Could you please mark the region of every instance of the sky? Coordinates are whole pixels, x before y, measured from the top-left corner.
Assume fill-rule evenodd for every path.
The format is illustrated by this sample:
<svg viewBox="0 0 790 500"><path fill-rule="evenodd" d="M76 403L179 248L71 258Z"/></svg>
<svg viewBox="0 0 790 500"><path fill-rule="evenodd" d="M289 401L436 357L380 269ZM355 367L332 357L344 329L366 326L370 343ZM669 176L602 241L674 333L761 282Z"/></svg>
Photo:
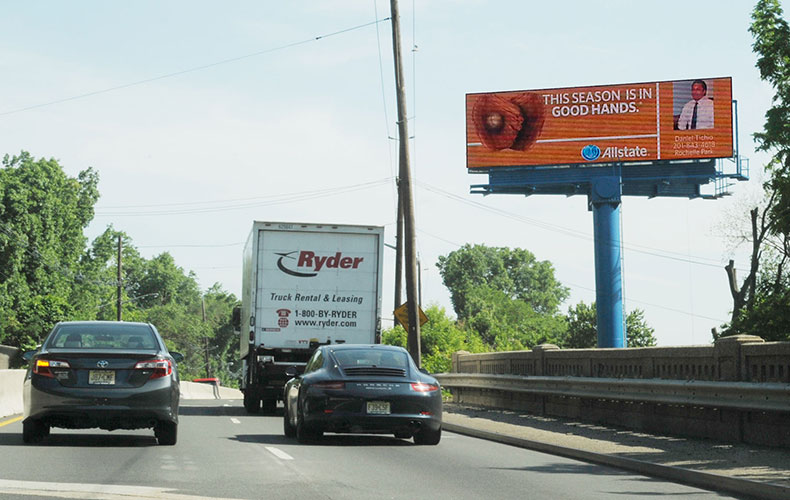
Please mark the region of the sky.
<svg viewBox="0 0 790 500"><path fill-rule="evenodd" d="M7 0L0 10L0 155L29 152L36 158L56 158L70 177L90 167L99 172L101 197L86 235L91 241L110 225L127 233L145 258L168 251L185 271L193 271L204 291L216 283L240 297L242 248L254 220L385 226L385 243L395 245L398 152L390 6L386 0L346 0L267 2L45 0L26 2ZM470 185L486 183L485 175L470 175L466 170L465 94L472 93L732 76L741 157L749 159L749 182L733 182L728 196L716 200L625 197L621 205L625 310L642 309L661 346L711 343L711 329L729 320L732 302L723 265L734 258L738 269L747 269L748 245L737 245L737 234L747 221L748 208L758 199L768 153L757 151L751 134L760 131L774 91L760 80L748 27L754 2L709 0L523 2L468 0L416 0L400 2L404 71L423 305L438 304L452 314L452 306L436 266L437 259L468 243L526 249L552 263L557 277L571 292L562 309L595 299L592 216L585 196L470 195ZM392 326L395 251L384 248L383 327Z"/></svg>

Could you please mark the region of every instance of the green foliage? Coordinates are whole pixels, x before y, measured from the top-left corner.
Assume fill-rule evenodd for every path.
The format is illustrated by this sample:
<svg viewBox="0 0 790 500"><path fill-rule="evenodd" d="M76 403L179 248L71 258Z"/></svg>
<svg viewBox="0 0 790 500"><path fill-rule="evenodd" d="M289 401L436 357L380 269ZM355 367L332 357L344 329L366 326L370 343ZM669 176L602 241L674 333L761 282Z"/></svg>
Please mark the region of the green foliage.
<svg viewBox="0 0 790 500"><path fill-rule="evenodd" d="M23 152L18 156L4 156L0 171L0 342L24 348L34 347L57 320L74 318L77 312L71 299L72 283L79 279L78 264L86 241L82 232L93 217L93 206L98 199L98 175L91 169L81 172L76 179L67 176L56 160L34 159L29 153Z"/></svg>
<svg viewBox="0 0 790 500"><path fill-rule="evenodd" d="M593 348L597 346L597 315L595 302L587 306L583 301L569 308L567 318L568 326L566 334L557 345L564 348ZM656 341L654 334L654 329L647 324L644 318L644 311L636 308L626 316L626 325L627 347L641 347L656 346Z"/></svg>
<svg viewBox="0 0 790 500"><path fill-rule="evenodd" d="M231 312L238 300L215 283L203 296L194 274L177 266L172 256L166 252L148 259L142 257L128 235L110 226L87 247L83 231L93 217L93 208L98 198L98 175L91 169L81 172L76 179L68 177L56 160L36 160L23 151L18 157L4 157L0 175L0 342L25 349L34 349L57 321L66 320L115 320L117 316L118 265L117 256L119 237L122 249L121 299L123 320L149 322L157 326L169 348L187 356L179 367L184 380L209 375L219 377L225 385L235 385L238 378L236 340L231 323ZM205 322L203 318L203 300L205 300Z"/></svg>
<svg viewBox="0 0 790 500"><path fill-rule="evenodd" d="M532 253L523 249L500 248L468 244L446 256L440 256L437 264L444 283L450 292L454 309L459 319L464 320L470 317L468 299L477 287L484 285L490 289L500 291L511 300L518 300L527 304L537 313L555 313L560 303L568 297L568 289L560 284L554 277L554 269L549 261L538 261Z"/></svg>
<svg viewBox="0 0 790 500"><path fill-rule="evenodd" d="M484 352L488 350L477 336L471 335L457 327L454 320L447 316L445 309L435 304L429 307L424 311L429 320L421 329L421 342L422 364L425 369L432 373L443 373L451 371L452 353L461 350L472 352ZM382 343L407 347L407 333L402 326L398 325L390 329L385 329L382 333Z"/></svg>
<svg viewBox="0 0 790 500"><path fill-rule="evenodd" d="M522 300L512 299L500 290L495 290L486 285L471 288L466 295L467 319L462 322L465 329L470 332L476 332L484 343L496 351L529 349L541 343L556 343L566 330L565 320L560 314L538 313L531 306Z"/></svg>
<svg viewBox="0 0 790 500"><path fill-rule="evenodd" d="M515 350L528 349L545 342L554 342L565 333L565 321L558 311L558 305L568 297L568 289L555 280L553 266L547 261L537 261L533 253L523 249L498 248L468 244L446 256L440 256L437 266L448 289L461 327L469 336L476 335L492 350Z"/></svg>
<svg viewBox="0 0 790 500"><path fill-rule="evenodd" d="M785 341L790 340L790 277L786 273L780 274L780 281L775 280L778 274L774 268L778 264L774 261L768 263L758 277L754 302L752 308L741 310L735 321L725 333L729 335L743 333L757 335L768 341Z"/></svg>
<svg viewBox="0 0 790 500"><path fill-rule="evenodd" d="M774 156L766 167L769 178L763 185L765 192L765 201L759 217L757 207L751 211L751 232L752 252L750 270L739 290L732 273L733 314L731 323L725 326L724 335L747 333L773 340L790 340L790 311L787 305L790 298L790 279L786 270L790 264L790 27L785 19L778 0L759 0L753 9L750 31L754 38L753 50L757 55L757 65L762 79L770 83L775 91L772 107L767 111L763 131L754 134L760 150L772 152Z"/></svg>

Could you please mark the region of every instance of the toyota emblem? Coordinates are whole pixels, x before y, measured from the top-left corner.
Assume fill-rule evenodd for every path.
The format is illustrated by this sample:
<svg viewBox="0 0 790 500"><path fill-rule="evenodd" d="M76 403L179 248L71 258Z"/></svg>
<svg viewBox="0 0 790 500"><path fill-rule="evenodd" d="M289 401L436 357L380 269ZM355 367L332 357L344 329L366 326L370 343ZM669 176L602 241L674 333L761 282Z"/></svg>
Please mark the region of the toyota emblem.
<svg viewBox="0 0 790 500"><path fill-rule="evenodd" d="M100 368L106 368L109 366L109 362L105 360L100 360L102 361L98 361L96 365Z"/></svg>

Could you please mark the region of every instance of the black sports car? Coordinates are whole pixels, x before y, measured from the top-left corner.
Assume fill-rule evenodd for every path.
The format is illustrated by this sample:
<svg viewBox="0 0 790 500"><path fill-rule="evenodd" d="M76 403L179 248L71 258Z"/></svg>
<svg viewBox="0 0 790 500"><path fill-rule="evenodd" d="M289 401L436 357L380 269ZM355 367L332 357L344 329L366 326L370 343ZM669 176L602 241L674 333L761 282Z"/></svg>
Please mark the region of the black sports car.
<svg viewBox="0 0 790 500"><path fill-rule="evenodd" d="M160 445L174 445L177 440L178 412L180 391L176 362L183 359L182 354L169 352L155 327L150 323L88 321L58 323L49 334L38 351L24 353L30 364L24 381L23 394L24 405L23 438L24 443L39 442L49 434L51 427L79 429L98 428L107 430L153 428Z"/></svg>
<svg viewBox="0 0 790 500"><path fill-rule="evenodd" d="M442 399L440 385L436 379L418 369L406 350L397 346L336 344L320 346L306 365L304 373L289 380L284 389L284 434L289 437L296 436L299 442L310 442L319 439L324 432L393 434L398 438L413 438L416 444L438 445L441 437ZM288 373L293 376L297 370L290 367Z"/></svg>

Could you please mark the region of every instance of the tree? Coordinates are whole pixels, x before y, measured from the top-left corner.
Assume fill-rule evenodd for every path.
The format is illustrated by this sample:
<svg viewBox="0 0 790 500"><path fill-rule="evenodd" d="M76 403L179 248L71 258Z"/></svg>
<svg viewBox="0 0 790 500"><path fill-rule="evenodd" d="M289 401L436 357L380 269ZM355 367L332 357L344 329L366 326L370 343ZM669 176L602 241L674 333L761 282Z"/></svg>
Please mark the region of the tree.
<svg viewBox="0 0 790 500"><path fill-rule="evenodd" d="M568 289L555 280L553 265L548 261L538 261L532 253L524 249L514 249L468 244L446 256L440 256L437 264L445 286L449 289L454 309L459 319L467 319L470 313L467 304L468 296L475 287L485 285L491 289L500 291L510 299L522 301L538 313L555 313L558 307L568 296Z"/></svg>
<svg viewBox="0 0 790 500"><path fill-rule="evenodd" d="M34 348L56 321L75 317L76 310L71 298L74 283L80 281L79 262L86 242L83 232L94 216L93 208L99 196L97 188L98 176L91 168L80 172L76 178L68 177L56 160L35 159L24 150L19 156L4 156L0 171L0 341L24 348Z"/></svg>
<svg viewBox="0 0 790 500"><path fill-rule="evenodd" d="M495 290L486 285L480 285L470 289L466 296L467 317L461 323L464 328L478 334L483 342L495 351L530 349L540 343L556 343L565 332L566 324L561 314L543 313L536 312L527 302L512 299L500 290Z"/></svg>
<svg viewBox="0 0 790 500"><path fill-rule="evenodd" d="M787 267L790 263L790 124L790 38L790 27L783 17L783 12L778 0L759 0L753 9L750 31L754 38L753 50L758 56L757 65L762 79L770 83L775 90L773 105L766 113L766 120L763 131L754 134L759 150L772 152L774 156L765 169L769 177L763 185L765 200L762 206L750 210L750 230L744 237L752 246L749 272L742 283L738 284L733 261L726 266L733 302L732 319L723 334L751 333L757 335L768 335L784 340L790 339L790 315L786 299L790 294Z"/></svg>
<svg viewBox="0 0 790 500"><path fill-rule="evenodd" d="M488 350L478 337L462 330L457 326L454 320L448 317L445 309L435 304L428 307L424 312L429 320L421 329L421 347L423 367L431 373L443 373L451 371L452 353L461 350L472 352L484 352ZM382 331L382 343L390 345L396 345L406 348L407 333L401 325Z"/></svg>
<svg viewBox="0 0 790 500"><path fill-rule="evenodd" d="M567 318L568 324L567 335L560 341L560 346L566 348L593 348L597 346L597 317L596 306L594 302L587 306L583 301L569 308ZM647 324L644 317L644 311L636 308L626 316L626 325L627 347L641 347L656 346L656 341L654 334L654 329Z"/></svg>

